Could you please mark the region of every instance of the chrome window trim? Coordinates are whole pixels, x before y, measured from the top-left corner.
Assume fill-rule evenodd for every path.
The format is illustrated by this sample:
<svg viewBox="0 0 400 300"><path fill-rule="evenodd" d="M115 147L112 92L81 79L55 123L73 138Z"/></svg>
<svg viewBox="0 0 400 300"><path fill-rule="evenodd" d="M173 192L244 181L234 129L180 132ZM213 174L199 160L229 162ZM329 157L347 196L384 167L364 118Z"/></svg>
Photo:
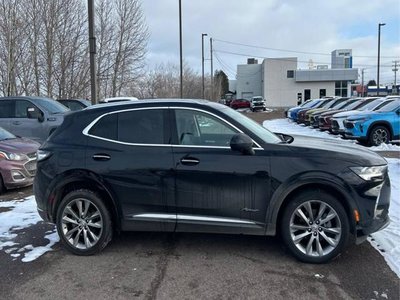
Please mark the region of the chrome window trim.
<svg viewBox="0 0 400 300"><path fill-rule="evenodd" d="M196 108L171 106L172 107L147 107L133 108L114 111L102 114L96 118L83 129L82 134L89 137L106 141L124 145L138 146L157 147L174 147L197 148L220 149L232 149L228 146L210 146L190 145L168 144L154 144L132 143L119 141L105 138L89 134L90 129L102 118L105 116L113 114L133 111L140 110L168 109L179 109L199 111L213 116L218 119L227 124L234 129L240 133L243 133L243 131L221 117L205 110L200 109ZM264 150L257 142L253 140L253 142L257 147L253 150Z"/></svg>
<svg viewBox="0 0 400 300"><path fill-rule="evenodd" d="M194 215L176 214L153 213L141 213L143 214L138 214L130 216L133 219L156 219L165 220L188 221L200 221L209 222L239 224L251 224L255 225L256 223L252 221L249 221L231 218L217 217L198 216Z"/></svg>

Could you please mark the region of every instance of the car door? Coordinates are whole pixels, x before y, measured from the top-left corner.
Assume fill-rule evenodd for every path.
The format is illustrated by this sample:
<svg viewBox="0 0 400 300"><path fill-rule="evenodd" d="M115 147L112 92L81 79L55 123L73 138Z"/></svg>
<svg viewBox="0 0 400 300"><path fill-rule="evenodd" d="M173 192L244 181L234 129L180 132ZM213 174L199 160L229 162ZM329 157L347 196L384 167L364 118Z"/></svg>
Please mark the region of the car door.
<svg viewBox="0 0 400 300"><path fill-rule="evenodd" d="M268 171L269 165L268 157L263 156L263 152L261 148L253 155L243 155L230 149L230 141L233 135L241 131L225 121L217 115L196 109L184 108L175 108L173 122L173 151L176 181L175 202L168 203L171 207L175 206L177 217L177 231L217 232L226 233L243 233L264 234L264 228L265 212L269 197L270 176ZM254 214L261 214L264 216L257 219ZM260 212L260 202L262 207Z"/></svg>
<svg viewBox="0 0 400 300"><path fill-rule="evenodd" d="M173 165L171 144L169 144L170 134L167 109L153 109L142 108L112 113L103 116L88 132L88 141L86 159L88 169L99 175L112 192L119 205L122 216L122 230L157 231L171 231L175 229L176 217L175 212L170 212L167 204L168 198L173 197L174 180L172 172Z"/></svg>
<svg viewBox="0 0 400 300"><path fill-rule="evenodd" d="M14 134L20 136L28 138L35 140L43 140L47 137L45 131L43 127L43 123L38 121L37 117L29 118L28 113L28 109L32 110L36 112L35 116L42 112L34 104L29 101L25 100L15 100L15 112L14 116L10 120L12 129Z"/></svg>

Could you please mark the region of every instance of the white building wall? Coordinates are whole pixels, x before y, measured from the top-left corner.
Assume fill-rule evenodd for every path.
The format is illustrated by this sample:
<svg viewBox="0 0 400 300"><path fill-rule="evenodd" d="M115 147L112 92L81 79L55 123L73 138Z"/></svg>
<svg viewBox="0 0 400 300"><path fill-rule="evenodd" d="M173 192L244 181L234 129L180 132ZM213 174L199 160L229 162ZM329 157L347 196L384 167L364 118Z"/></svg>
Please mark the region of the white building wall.
<svg viewBox="0 0 400 300"><path fill-rule="evenodd" d="M239 98L244 98L249 99L253 96L257 96L262 95L262 64L247 64L245 65L237 65L236 93L237 92L236 98L241 99Z"/></svg>
<svg viewBox="0 0 400 300"><path fill-rule="evenodd" d="M304 101L305 89L310 89L310 99L320 98L320 89L326 89L326 96L331 96L335 94L335 82L296 82L294 78L287 78L287 71L290 70L296 71L297 67L297 58L279 58L277 59L265 59L262 65L265 78L263 85L263 96L266 98L268 107L288 107L297 105L297 97L298 93L301 93L303 102Z"/></svg>

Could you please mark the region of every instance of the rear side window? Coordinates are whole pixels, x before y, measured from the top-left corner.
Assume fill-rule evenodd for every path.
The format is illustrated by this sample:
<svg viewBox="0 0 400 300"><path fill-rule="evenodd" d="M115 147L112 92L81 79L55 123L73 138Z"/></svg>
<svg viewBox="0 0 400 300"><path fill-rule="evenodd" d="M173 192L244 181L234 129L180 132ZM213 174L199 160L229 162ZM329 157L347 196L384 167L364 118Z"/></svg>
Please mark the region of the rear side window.
<svg viewBox="0 0 400 300"><path fill-rule="evenodd" d="M89 134L95 136L112 140L117 140L118 130L118 118L117 114L111 114L103 117L90 129Z"/></svg>
<svg viewBox="0 0 400 300"><path fill-rule="evenodd" d="M15 115L15 101L5 100L0 100L0 118L13 118Z"/></svg>
<svg viewBox="0 0 400 300"><path fill-rule="evenodd" d="M146 144L164 144L164 125L163 110L157 109L149 109L145 110L138 110L118 113L118 140L122 142Z"/></svg>
<svg viewBox="0 0 400 300"><path fill-rule="evenodd" d="M136 110L110 114L103 117L90 129L89 134L95 136L125 143L140 144L164 144L164 123L163 110L157 109L147 109L145 110Z"/></svg>

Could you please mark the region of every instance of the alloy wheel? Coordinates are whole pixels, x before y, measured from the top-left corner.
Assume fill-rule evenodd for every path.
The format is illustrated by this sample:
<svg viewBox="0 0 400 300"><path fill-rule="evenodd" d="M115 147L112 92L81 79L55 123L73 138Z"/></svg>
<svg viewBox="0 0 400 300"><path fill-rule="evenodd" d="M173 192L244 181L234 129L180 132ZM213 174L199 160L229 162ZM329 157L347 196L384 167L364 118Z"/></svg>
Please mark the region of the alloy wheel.
<svg viewBox="0 0 400 300"><path fill-rule="evenodd" d="M386 130L382 128L377 128L379 129L374 130L373 135L373 141L375 145L379 145L383 143L387 143L388 141L388 134Z"/></svg>
<svg viewBox="0 0 400 300"><path fill-rule="evenodd" d="M323 201L315 200L310 200L303 203L296 208L292 214L290 220L289 229L291 238L295 246L305 255L315 257L322 257L332 252L339 244L342 232L342 225L338 213L329 205Z"/></svg>
<svg viewBox="0 0 400 300"><path fill-rule="evenodd" d="M96 245L102 235L103 229L103 219L100 211L96 205L90 200L82 198L78 198L73 200L65 206L62 215L62 233L65 239L72 247L83 250L89 249Z"/></svg>

